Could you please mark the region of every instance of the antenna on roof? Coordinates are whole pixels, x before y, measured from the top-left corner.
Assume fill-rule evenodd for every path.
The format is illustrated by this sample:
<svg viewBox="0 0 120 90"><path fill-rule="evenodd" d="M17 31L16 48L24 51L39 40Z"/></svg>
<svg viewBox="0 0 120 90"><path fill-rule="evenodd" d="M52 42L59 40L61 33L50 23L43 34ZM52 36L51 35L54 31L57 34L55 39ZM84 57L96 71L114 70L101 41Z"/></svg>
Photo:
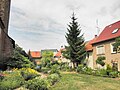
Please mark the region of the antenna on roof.
<svg viewBox="0 0 120 90"><path fill-rule="evenodd" d="M98 20L97 18L96 22L97 34L98 36L100 32L100 29L98 25Z"/></svg>

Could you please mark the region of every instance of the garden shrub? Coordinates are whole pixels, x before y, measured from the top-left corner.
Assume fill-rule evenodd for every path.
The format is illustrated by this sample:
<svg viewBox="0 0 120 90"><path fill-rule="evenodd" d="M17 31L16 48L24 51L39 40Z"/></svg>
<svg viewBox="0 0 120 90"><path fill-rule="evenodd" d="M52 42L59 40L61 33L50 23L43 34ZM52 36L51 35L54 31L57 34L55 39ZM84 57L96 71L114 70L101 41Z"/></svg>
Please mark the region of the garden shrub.
<svg viewBox="0 0 120 90"><path fill-rule="evenodd" d="M101 56L97 58L96 63L101 65L102 66L106 65L105 64L105 62L103 60L107 59L103 56Z"/></svg>
<svg viewBox="0 0 120 90"><path fill-rule="evenodd" d="M1 72L0 75L0 82L3 80L6 75L7 74L5 74Z"/></svg>
<svg viewBox="0 0 120 90"><path fill-rule="evenodd" d="M52 74L47 77L47 79L50 84L50 85L54 85L58 80L59 82L59 78L60 78L58 74L54 73L56 74Z"/></svg>
<svg viewBox="0 0 120 90"><path fill-rule="evenodd" d="M108 63L107 66L106 70L108 77L111 71L112 73L112 68Z"/></svg>
<svg viewBox="0 0 120 90"><path fill-rule="evenodd" d="M76 70L78 72L82 73L83 71L83 65L81 64L80 66L79 64Z"/></svg>
<svg viewBox="0 0 120 90"><path fill-rule="evenodd" d="M33 79L34 78L38 76L39 76L39 74L36 70L29 68L22 68L18 70L18 72L19 70L21 74L25 80Z"/></svg>
<svg viewBox="0 0 120 90"><path fill-rule="evenodd" d="M100 71L98 70L94 70L93 73L93 75L98 76L100 76Z"/></svg>
<svg viewBox="0 0 120 90"><path fill-rule="evenodd" d="M100 76L107 77L108 75L107 76L107 71L104 69L100 69L99 72L100 72Z"/></svg>
<svg viewBox="0 0 120 90"><path fill-rule="evenodd" d="M77 69L76 70L77 72L90 75L100 76L105 77L109 77L114 78L119 76L120 78L119 72L117 71L113 71L111 66L109 65L108 64L106 69L98 69L94 70L88 67L82 65L78 65Z"/></svg>
<svg viewBox="0 0 120 90"><path fill-rule="evenodd" d="M8 66L12 69L13 68L34 68L34 66L33 62L32 62L26 57L18 52L19 51L14 50L13 53L13 55L9 58L4 61L4 65Z"/></svg>
<svg viewBox="0 0 120 90"><path fill-rule="evenodd" d="M110 72L109 76L113 78L119 77L118 76L118 72L117 71L114 71Z"/></svg>
<svg viewBox="0 0 120 90"><path fill-rule="evenodd" d="M73 70L69 67L68 63L61 62L59 66L60 66L60 70L65 71L71 71Z"/></svg>
<svg viewBox="0 0 120 90"><path fill-rule="evenodd" d="M28 80L25 84L25 88L29 89L30 90L48 90L48 85L46 80L39 78L41 77L37 77L31 80Z"/></svg>
<svg viewBox="0 0 120 90"><path fill-rule="evenodd" d="M3 78L3 79L0 83L0 90L12 90L18 87L19 87L24 84L24 79L18 71L14 72L12 72Z"/></svg>
<svg viewBox="0 0 120 90"><path fill-rule="evenodd" d="M42 67L40 71L40 72L44 72L42 73L47 74L50 70L50 68L44 67Z"/></svg>
<svg viewBox="0 0 120 90"><path fill-rule="evenodd" d="M54 64L56 65L53 65L49 73L50 74L58 73L56 74L60 75L60 73L58 65Z"/></svg>
<svg viewBox="0 0 120 90"><path fill-rule="evenodd" d="M85 73L91 75L93 74L93 70L91 68L87 67L86 68L84 72Z"/></svg>

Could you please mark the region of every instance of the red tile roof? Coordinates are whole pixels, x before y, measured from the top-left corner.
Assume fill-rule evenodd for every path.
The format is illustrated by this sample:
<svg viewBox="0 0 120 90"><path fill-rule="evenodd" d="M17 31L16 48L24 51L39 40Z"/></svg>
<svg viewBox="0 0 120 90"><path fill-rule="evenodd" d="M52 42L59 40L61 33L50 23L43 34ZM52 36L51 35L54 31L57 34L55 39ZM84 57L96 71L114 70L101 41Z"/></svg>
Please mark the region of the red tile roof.
<svg viewBox="0 0 120 90"><path fill-rule="evenodd" d="M41 55L40 51L30 51L31 58L32 57L37 58L41 57Z"/></svg>
<svg viewBox="0 0 120 90"><path fill-rule="evenodd" d="M55 56L58 57L60 57L62 55L61 51L58 51Z"/></svg>
<svg viewBox="0 0 120 90"><path fill-rule="evenodd" d="M108 40L113 39L120 36L120 22L119 20L118 22L116 22L112 24L105 27L105 28L101 33L94 43L96 43ZM113 33L115 29L119 29L116 33Z"/></svg>
<svg viewBox="0 0 120 90"><path fill-rule="evenodd" d="M96 35L96 37L86 43L85 47L86 51L92 51L93 50L92 43L94 43L96 41L97 37Z"/></svg>
<svg viewBox="0 0 120 90"><path fill-rule="evenodd" d="M58 57L62 56L62 53L60 53L66 49L64 48L61 49L57 52L55 56Z"/></svg>

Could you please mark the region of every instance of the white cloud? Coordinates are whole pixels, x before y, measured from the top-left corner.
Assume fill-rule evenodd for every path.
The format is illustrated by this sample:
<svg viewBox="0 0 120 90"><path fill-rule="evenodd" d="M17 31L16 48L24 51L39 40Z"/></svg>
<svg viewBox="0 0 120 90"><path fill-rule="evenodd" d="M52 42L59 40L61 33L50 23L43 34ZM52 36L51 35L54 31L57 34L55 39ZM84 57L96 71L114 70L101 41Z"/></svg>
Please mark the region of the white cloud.
<svg viewBox="0 0 120 90"><path fill-rule="evenodd" d="M120 19L119 15L120 13L120 11L119 6L120 8L119 0L12 0L11 8L11 12L10 25L9 30L11 37L15 38L16 42L22 46L25 50L31 49L46 48L59 48L60 46L61 45L67 43L65 42L65 38L64 36L66 31L67 25L70 21L70 17L73 11L75 11L77 19L80 24L82 28L82 33L84 33L85 39L88 40L94 37L95 34L97 34L96 23L97 18L99 22L98 24L102 31L106 25L107 25L117 21ZM18 32L23 32L20 34L16 33ZM23 35L24 33L28 35Z"/></svg>

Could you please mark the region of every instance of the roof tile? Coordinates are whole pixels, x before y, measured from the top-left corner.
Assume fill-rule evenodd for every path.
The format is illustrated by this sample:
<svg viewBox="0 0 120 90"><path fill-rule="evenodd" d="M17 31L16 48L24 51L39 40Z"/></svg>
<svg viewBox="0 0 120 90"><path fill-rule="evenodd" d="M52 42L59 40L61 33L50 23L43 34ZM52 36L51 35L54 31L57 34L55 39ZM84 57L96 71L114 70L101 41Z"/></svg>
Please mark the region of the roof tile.
<svg viewBox="0 0 120 90"><path fill-rule="evenodd" d="M97 43L108 40L113 39L120 36L120 21L116 22L112 24L105 27L105 28L98 37L94 43ZM115 29L118 29L118 31L114 33L113 33Z"/></svg>

